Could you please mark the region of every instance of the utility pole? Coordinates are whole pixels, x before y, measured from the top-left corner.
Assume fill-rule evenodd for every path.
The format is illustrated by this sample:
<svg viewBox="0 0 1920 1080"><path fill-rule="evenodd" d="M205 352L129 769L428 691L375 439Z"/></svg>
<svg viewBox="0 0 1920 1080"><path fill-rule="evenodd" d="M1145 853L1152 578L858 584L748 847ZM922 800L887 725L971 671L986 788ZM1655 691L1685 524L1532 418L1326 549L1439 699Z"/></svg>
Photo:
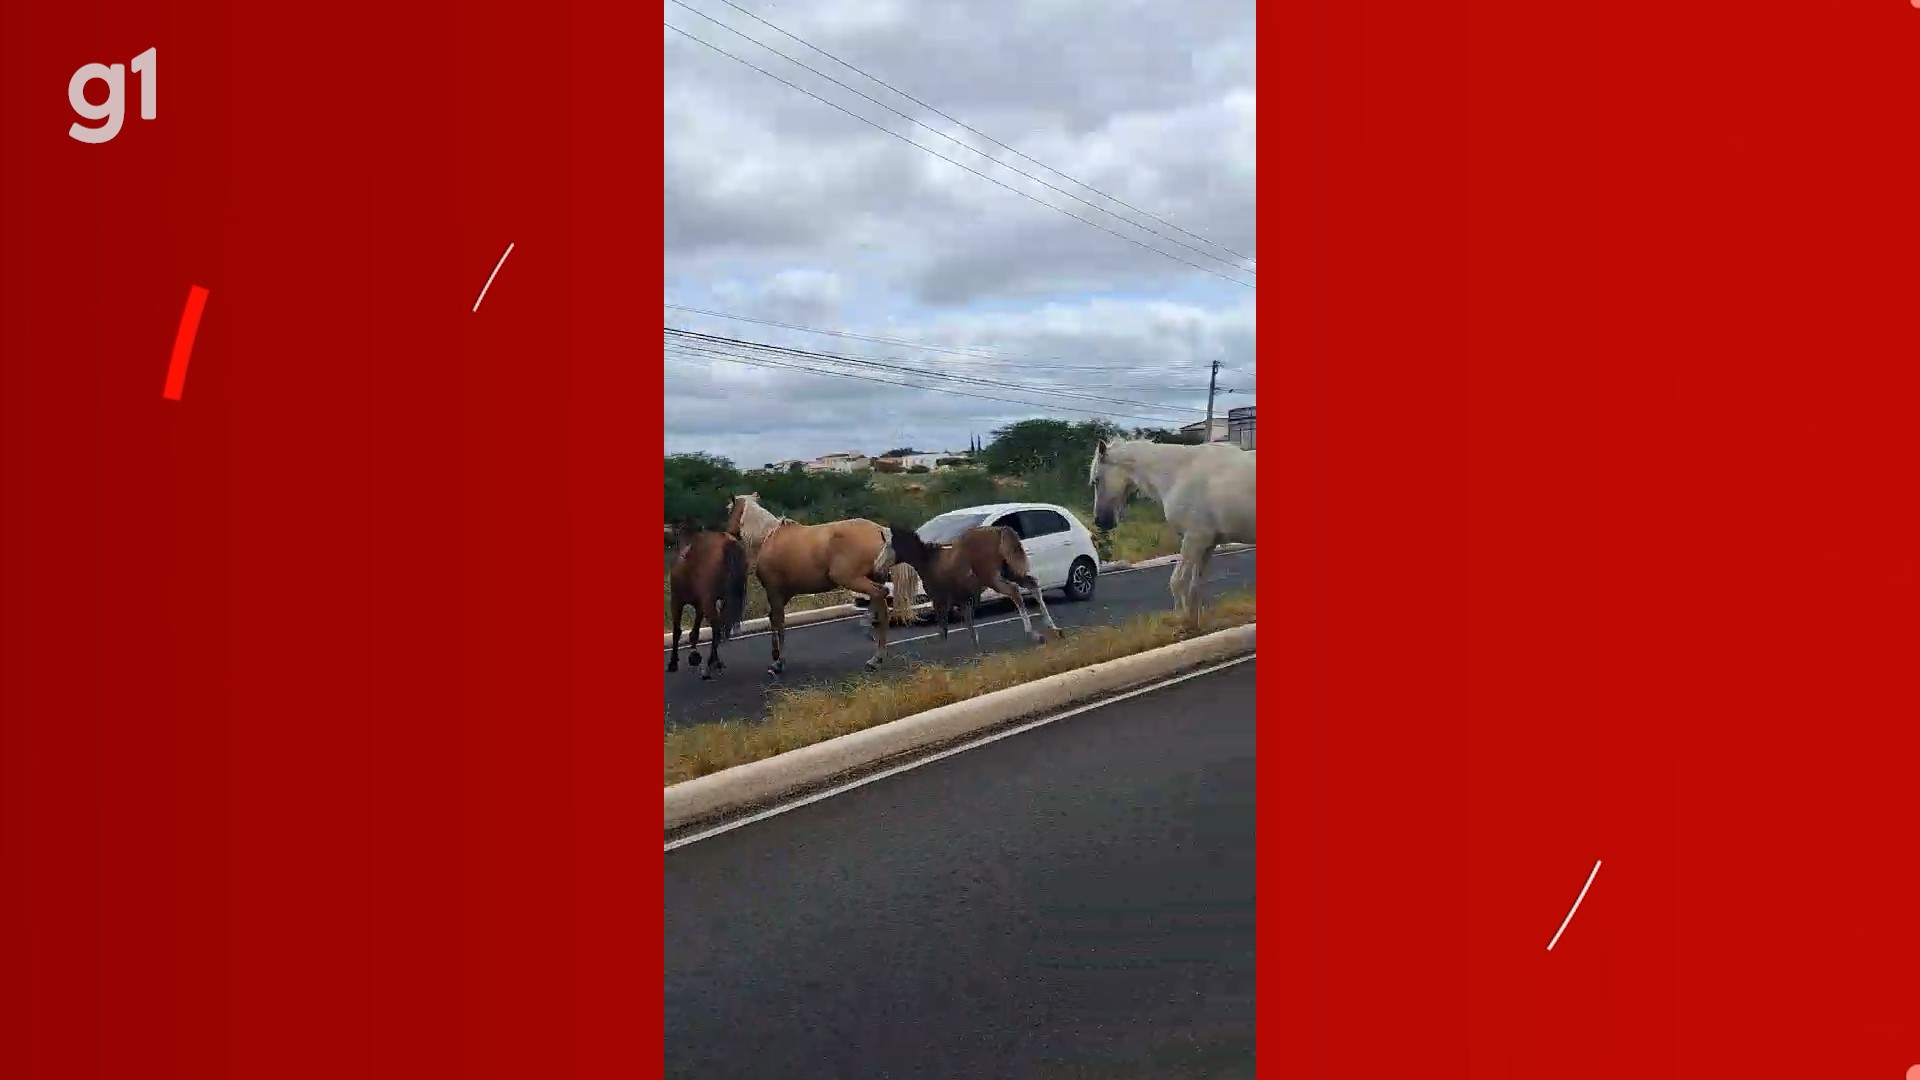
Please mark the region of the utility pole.
<svg viewBox="0 0 1920 1080"><path fill-rule="evenodd" d="M1214 360L1211 365L1205 431L1203 442L1209 443L1214 441L1214 406L1218 371L1221 365L1220 361Z"/></svg>

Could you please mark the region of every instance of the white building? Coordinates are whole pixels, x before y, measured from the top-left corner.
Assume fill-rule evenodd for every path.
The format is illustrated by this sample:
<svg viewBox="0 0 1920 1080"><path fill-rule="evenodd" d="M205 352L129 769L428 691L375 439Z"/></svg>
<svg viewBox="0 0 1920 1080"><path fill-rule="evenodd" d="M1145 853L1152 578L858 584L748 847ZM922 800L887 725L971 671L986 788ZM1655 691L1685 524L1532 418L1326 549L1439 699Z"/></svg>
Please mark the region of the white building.
<svg viewBox="0 0 1920 1080"><path fill-rule="evenodd" d="M861 453L853 452L827 454L806 463L805 467L808 472L851 472L872 468L872 459Z"/></svg>
<svg viewBox="0 0 1920 1080"><path fill-rule="evenodd" d="M1229 428L1228 418L1215 416L1212 421L1212 438L1202 438L1203 433L1208 431L1208 421L1204 419L1184 426L1180 430L1180 434L1195 442L1213 442L1224 441L1228 438Z"/></svg>

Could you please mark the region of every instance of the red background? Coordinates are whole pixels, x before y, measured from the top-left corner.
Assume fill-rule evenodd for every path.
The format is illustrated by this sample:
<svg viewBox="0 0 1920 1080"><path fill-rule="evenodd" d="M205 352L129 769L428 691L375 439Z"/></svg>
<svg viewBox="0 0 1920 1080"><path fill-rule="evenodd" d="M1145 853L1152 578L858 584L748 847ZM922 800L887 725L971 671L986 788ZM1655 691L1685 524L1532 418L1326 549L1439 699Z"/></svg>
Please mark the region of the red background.
<svg viewBox="0 0 1920 1080"><path fill-rule="evenodd" d="M0 996L0 1075L19 1076L636 1075L659 1062L653 723L658 377L631 320L657 286L657 86L648 20L618 6L352 5L305 12L120 2L10 10L0 47ZM1268 388L1262 752L1262 1067L1271 1076L1899 1076L1920 1058L1920 892L1912 635L1915 174L1911 93L1920 13L1907 4L1422 4L1329 0L1262 11L1263 197L1271 270L1260 371ZM66 77L86 61L121 62L158 45L161 113L100 147L67 139ZM187 286L211 290L181 402L159 396ZM1557 949L1545 949L1596 858L1606 862ZM517 245L477 315L471 302L508 241Z"/></svg>
<svg viewBox="0 0 1920 1080"><path fill-rule="evenodd" d="M655 639L659 373L638 347L632 312L658 293L658 73L650 21L622 5L111 3L9 5L0 30L0 353L0 602L0 1074L10 1078L638 1075L659 1063ZM139 121L133 75L122 133L99 147L68 138L67 77L85 62L121 63L158 46L158 119ZM174 335L190 284L211 292L179 403L160 397ZM473 302L509 242L516 245L476 315Z"/></svg>
<svg viewBox="0 0 1920 1080"><path fill-rule="evenodd" d="M1263 243L1272 271L1262 317L1263 452L1260 1039L1262 1075L1329 1077L1900 1077L1920 1059L1920 758L1914 675L1916 254L1920 241L1913 130L1920 16L1905 0L1844 3L1425 4L1328 1L1261 8ZM1597 858L1605 863L1558 946L1546 949Z"/></svg>

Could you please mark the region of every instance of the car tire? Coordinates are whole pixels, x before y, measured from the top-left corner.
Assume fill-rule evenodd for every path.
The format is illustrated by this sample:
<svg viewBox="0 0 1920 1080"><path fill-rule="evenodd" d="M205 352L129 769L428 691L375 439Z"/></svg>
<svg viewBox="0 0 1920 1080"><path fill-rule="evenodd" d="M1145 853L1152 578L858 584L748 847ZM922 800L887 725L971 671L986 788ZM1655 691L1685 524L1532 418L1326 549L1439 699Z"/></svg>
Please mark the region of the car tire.
<svg viewBox="0 0 1920 1080"><path fill-rule="evenodd" d="M1063 589L1063 597L1070 601L1081 602L1091 599L1094 594L1098 575L1097 568L1093 561L1083 556L1074 561L1070 568L1068 579Z"/></svg>

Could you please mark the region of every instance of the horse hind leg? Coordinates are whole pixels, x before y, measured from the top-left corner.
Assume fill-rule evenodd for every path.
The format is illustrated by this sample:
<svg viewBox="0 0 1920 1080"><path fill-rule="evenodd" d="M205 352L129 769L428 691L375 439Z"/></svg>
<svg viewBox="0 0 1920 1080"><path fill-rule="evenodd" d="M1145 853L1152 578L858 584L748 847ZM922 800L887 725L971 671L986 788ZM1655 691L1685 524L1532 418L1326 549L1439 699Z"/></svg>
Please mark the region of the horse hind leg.
<svg viewBox="0 0 1920 1080"><path fill-rule="evenodd" d="M1022 623L1023 633L1028 639L1037 643L1045 641L1044 636L1034 631L1018 585L998 575L989 585L992 590L1011 600Z"/></svg>
<svg viewBox="0 0 1920 1080"><path fill-rule="evenodd" d="M724 625L722 616L715 605L707 614L711 641L709 647L708 663L701 676L703 680L710 680L724 670L724 665L719 655L719 648L721 636L717 628Z"/></svg>
<svg viewBox="0 0 1920 1080"><path fill-rule="evenodd" d="M1064 633L1052 619L1044 598L1043 593L1035 579L1028 578L1025 584L1031 588L1034 600L1038 606L1045 624L1055 637L1064 637Z"/></svg>
<svg viewBox="0 0 1920 1080"><path fill-rule="evenodd" d="M876 644L875 654L863 664L864 671L873 672L885 662L889 627L892 621L892 609L889 598L884 590L870 582L861 582L867 587L863 590L869 597L869 606L873 616L871 631Z"/></svg>
<svg viewBox="0 0 1920 1080"><path fill-rule="evenodd" d="M696 668L700 667L702 659L699 649L699 637L703 614L702 605L696 601L693 605L693 617L688 658L689 664ZM708 633L711 637L711 626Z"/></svg>
<svg viewBox="0 0 1920 1080"><path fill-rule="evenodd" d="M679 670L679 657L682 628L683 605L679 598L675 597L672 606L673 624L670 657L666 670L670 673Z"/></svg>
<svg viewBox="0 0 1920 1080"><path fill-rule="evenodd" d="M772 657L772 661L768 669L769 677L779 677L784 669L783 645L784 641L784 610L785 598L768 593L768 605L769 638Z"/></svg>

